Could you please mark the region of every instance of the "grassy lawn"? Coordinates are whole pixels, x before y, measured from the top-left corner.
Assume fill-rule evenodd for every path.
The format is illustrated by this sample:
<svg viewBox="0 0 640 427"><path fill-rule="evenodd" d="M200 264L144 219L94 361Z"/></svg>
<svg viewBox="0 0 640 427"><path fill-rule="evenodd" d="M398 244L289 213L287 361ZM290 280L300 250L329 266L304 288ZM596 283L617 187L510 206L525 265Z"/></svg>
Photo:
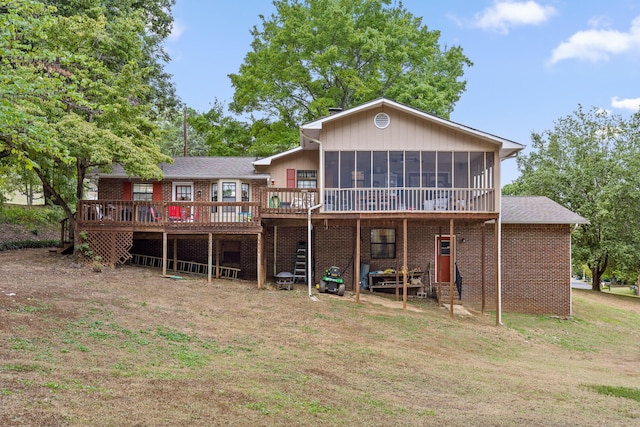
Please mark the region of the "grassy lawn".
<svg viewBox="0 0 640 427"><path fill-rule="evenodd" d="M630 286L618 287L613 287L609 288L605 288L601 291L606 293L618 295L627 296L638 298L638 295L636 295L634 290L632 290Z"/></svg>
<svg viewBox="0 0 640 427"><path fill-rule="evenodd" d="M42 249L0 252L0 425L68 425L75 426L166 425L241 426L252 425L353 425L382 426L464 425L517 426L576 425L587 426L640 424L639 390L640 312L637 306L617 306L615 297L584 291L574 292L574 317L568 321L554 317L504 313L504 327L495 327L492 314L454 318L430 300L412 300L408 311L377 303L376 297L357 305L353 296L319 295L319 302L310 302L302 285L293 291L257 290L253 282L220 280L210 284L200 279L174 280L160 278L157 270L125 267L93 274L89 268L73 268L71 259L45 256Z"/></svg>

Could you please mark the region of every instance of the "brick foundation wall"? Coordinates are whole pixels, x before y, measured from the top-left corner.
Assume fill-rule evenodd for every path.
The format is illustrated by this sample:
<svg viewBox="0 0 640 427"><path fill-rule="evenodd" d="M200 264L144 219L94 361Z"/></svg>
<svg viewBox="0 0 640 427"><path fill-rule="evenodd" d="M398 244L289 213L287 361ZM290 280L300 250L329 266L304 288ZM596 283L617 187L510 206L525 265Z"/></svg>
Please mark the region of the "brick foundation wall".
<svg viewBox="0 0 640 427"><path fill-rule="evenodd" d="M571 314L570 265L570 227L566 225L520 225L504 224L502 231L502 311L567 316ZM477 223L454 225L456 259L463 281L462 301L464 305L477 310L482 308L483 275L485 310L495 310L495 251L494 226L490 224L484 226L484 270L482 260L483 225ZM341 267L348 290L354 291L354 269L355 233L353 227L315 227L314 248L315 272L314 284L318 281L325 268L334 265ZM413 223L408 224L407 264L410 269L420 267L425 273L422 282L428 285L427 267L431 266L431 278L435 283L436 236L440 233L448 236L449 230L448 224ZM370 227L363 227L361 234L361 263L370 264L371 271L403 267L403 240L402 225L396 226L396 257L392 259L370 259Z"/></svg>
<svg viewBox="0 0 640 427"><path fill-rule="evenodd" d="M571 313L570 260L570 225L524 225L504 224L502 238L502 295L504 311L537 314L551 314L568 317Z"/></svg>
<svg viewBox="0 0 640 427"><path fill-rule="evenodd" d="M257 248L255 235L251 238L247 237L241 237L237 240L230 240L232 238L220 239L220 264L226 266L240 268L239 277L244 279L253 280L257 279ZM191 261L206 264L208 261L208 239L195 239L179 238L177 242L177 256L178 260ZM139 239L134 233L134 242L131 253L161 257L162 255L162 240L161 236L157 239ZM236 247L240 249L240 255L238 260L223 260L225 252L231 251L235 252ZM174 242L170 235L167 245L167 257L173 259ZM213 243L212 261L215 266L216 252L216 240L217 236L214 236Z"/></svg>
<svg viewBox="0 0 640 427"><path fill-rule="evenodd" d="M307 227L277 226L277 239L275 259L275 268L276 274L279 272L294 272L294 267L297 243L300 242L307 242ZM265 227L264 239L266 264L266 273L267 279L273 279L274 273L274 239L276 232L275 227ZM312 257L314 255L312 250Z"/></svg>
<svg viewBox="0 0 640 427"><path fill-rule="evenodd" d="M502 224L502 306L504 311L565 316L571 315L570 260L570 225ZM481 256L483 229L482 223L459 222L454 225L456 258L463 281L462 301L465 306L478 310L482 308L482 285L484 276L485 310L495 310L495 266L494 227L491 223L484 226L484 270ZM341 267L348 291L354 291L355 230L352 226L328 226L314 227L312 252L314 272L313 283L318 283L325 269L334 265ZM274 226L265 226L263 235L266 272L267 279L272 281L274 272L288 271L293 272L296 246L299 241L307 242L307 230L305 226L278 226L276 243ZM431 265L431 278L435 283L436 234L449 234L449 222L412 221L408 223L407 265L409 269L420 268L425 272L423 283L428 286L427 268ZM361 230L361 263L370 264L371 271L403 267L403 237L402 222L397 222L396 227L396 257L392 259L371 259L370 242L371 225L363 226ZM223 241L238 239L241 254L236 263L221 262L221 264L241 267L240 277L252 280L257 279L257 236L230 236ZM178 259L207 263L208 240L180 239L178 245ZM162 256L162 239L140 240L134 237L134 246L131 252L158 256ZM100 198L118 200L122 198L122 180L101 180L100 184ZM202 200L209 199L210 183L202 182L195 187L203 190ZM162 192L167 200L171 194L171 183L164 183ZM261 185L253 185L253 197L261 191ZM173 256L173 243L169 241L169 256ZM226 248L222 242L222 252Z"/></svg>
<svg viewBox="0 0 640 427"><path fill-rule="evenodd" d="M348 227L315 227L314 255L316 270L321 274L327 266L337 265L343 269L343 275L348 290L356 290L353 283L354 275L355 229ZM361 264L370 264L370 271L384 270L388 268L401 269L404 263L403 246L403 228L401 223L394 227L361 227ZM432 283L435 282L436 236L440 233L447 236L449 232L449 223L438 224L423 222L409 222L407 228L407 267L411 269L420 268L424 273L423 281L427 286L430 281L426 271L431 268ZM454 227L457 242L455 246L458 252L458 264L465 281L465 292L468 285L470 295L481 295L481 229L479 224L467 224ZM371 259L371 230L375 228L396 228L396 257L388 259ZM493 253L493 242L487 237L487 253ZM459 243L462 237L467 241L463 244ZM487 256L486 270L489 266L489 261ZM317 281L320 277L316 274Z"/></svg>

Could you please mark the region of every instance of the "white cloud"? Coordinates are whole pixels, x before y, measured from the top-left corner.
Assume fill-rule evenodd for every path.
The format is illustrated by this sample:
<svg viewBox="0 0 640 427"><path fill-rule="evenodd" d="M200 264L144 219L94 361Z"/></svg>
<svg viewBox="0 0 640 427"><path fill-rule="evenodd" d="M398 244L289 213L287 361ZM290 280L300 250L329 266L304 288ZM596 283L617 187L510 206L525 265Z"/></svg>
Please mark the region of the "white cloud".
<svg viewBox="0 0 640 427"><path fill-rule="evenodd" d="M176 42L182 35L186 30L187 28L185 25L180 22L176 20L176 21L173 22L172 30L170 34L167 39L171 42Z"/></svg>
<svg viewBox="0 0 640 427"><path fill-rule="evenodd" d="M564 41L553 50L549 63L554 64L563 60L570 59L579 59L593 62L606 61L613 55L640 51L640 17L636 17L632 22L628 32L621 32L616 30L606 29L595 29L579 31L574 34L566 41Z"/></svg>
<svg viewBox="0 0 640 427"><path fill-rule="evenodd" d="M611 100L611 105L613 108L624 109L632 111L636 111L640 110L640 98L636 98L634 99L630 98L624 99L620 99L617 97L613 97Z"/></svg>
<svg viewBox="0 0 640 427"><path fill-rule="evenodd" d="M526 1L521 1L505 0L507 1L496 0L492 6L479 13L474 16L473 26L486 30L491 30L506 34L512 27L528 25L538 25L543 23L550 19L556 12L555 8L551 6L544 6L532 0Z"/></svg>
<svg viewBox="0 0 640 427"><path fill-rule="evenodd" d="M607 27L611 26L611 18L605 15L601 15L597 16L591 17L588 23L593 28L603 27Z"/></svg>

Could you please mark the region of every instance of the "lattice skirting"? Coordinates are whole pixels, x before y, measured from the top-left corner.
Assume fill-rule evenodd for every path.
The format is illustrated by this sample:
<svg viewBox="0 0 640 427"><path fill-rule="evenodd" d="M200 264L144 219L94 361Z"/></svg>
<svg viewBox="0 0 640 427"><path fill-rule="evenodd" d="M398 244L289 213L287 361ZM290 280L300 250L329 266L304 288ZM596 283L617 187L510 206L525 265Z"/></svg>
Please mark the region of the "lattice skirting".
<svg viewBox="0 0 640 427"><path fill-rule="evenodd" d="M100 256L102 265L106 265L125 264L131 257L130 250L133 245L133 232L109 232L99 231L95 232L89 231L86 234L90 249L94 256Z"/></svg>

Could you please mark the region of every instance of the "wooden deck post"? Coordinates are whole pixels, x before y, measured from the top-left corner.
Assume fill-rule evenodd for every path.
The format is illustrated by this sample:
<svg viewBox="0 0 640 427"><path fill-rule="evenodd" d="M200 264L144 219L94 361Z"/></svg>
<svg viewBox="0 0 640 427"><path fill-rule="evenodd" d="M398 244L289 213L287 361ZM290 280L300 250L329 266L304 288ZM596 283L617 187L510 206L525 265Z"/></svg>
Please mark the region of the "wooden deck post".
<svg viewBox="0 0 640 427"><path fill-rule="evenodd" d="M450 296L450 317L453 318L454 316L453 302L454 298L454 284L455 274L454 270L455 260L455 254L454 247L455 249L454 226L454 221L451 217L449 227L449 235L450 237L449 246L450 266L449 264L450 274L449 288Z"/></svg>
<svg viewBox="0 0 640 427"><path fill-rule="evenodd" d="M355 243L356 241L355 256L355 273L356 299L356 303L360 303L360 276L361 272L360 269L361 263L360 265L361 259L361 247L360 243L361 237L361 222L359 218L356 221L356 236Z"/></svg>
<svg viewBox="0 0 640 427"><path fill-rule="evenodd" d="M407 272L408 274L407 259L408 246L407 239L408 224L406 217L403 220L403 310L406 311L407 307Z"/></svg>
<svg viewBox="0 0 640 427"><path fill-rule="evenodd" d="M263 257L263 239L262 232L257 234L257 273L258 289L262 289L264 282L264 276L263 261L262 263Z"/></svg>
<svg viewBox="0 0 640 427"><path fill-rule="evenodd" d="M216 238L216 272L215 276L216 278L220 278L220 241L219 236L217 240Z"/></svg>
<svg viewBox="0 0 640 427"><path fill-rule="evenodd" d="M212 233L208 233L208 283L212 283L212 248L213 244Z"/></svg>
<svg viewBox="0 0 640 427"><path fill-rule="evenodd" d="M165 276L167 275L167 233L163 231L163 240L162 251L163 255L162 260L162 275Z"/></svg>

